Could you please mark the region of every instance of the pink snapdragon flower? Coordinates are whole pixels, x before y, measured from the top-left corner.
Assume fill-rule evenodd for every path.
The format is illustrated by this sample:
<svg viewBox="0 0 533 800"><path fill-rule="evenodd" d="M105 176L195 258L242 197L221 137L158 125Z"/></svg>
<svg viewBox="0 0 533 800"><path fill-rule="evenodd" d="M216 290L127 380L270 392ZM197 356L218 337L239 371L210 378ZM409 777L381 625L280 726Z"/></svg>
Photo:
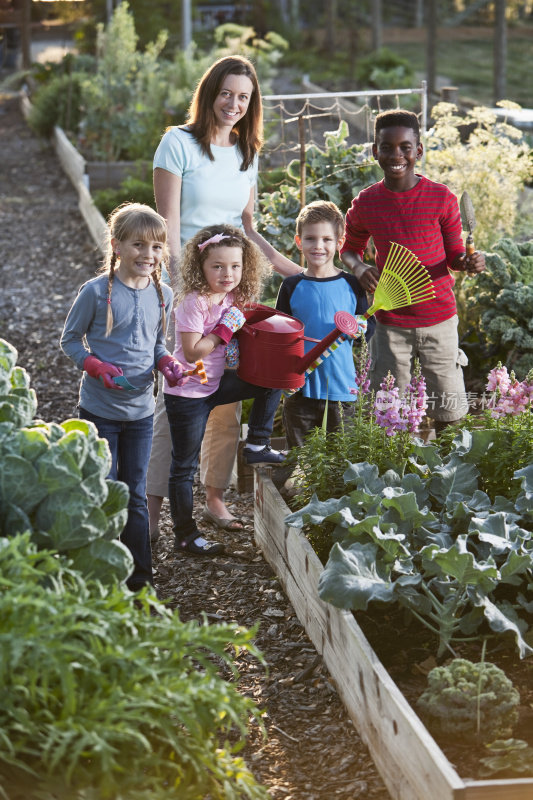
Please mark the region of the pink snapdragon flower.
<svg viewBox="0 0 533 800"><path fill-rule="evenodd" d="M364 339L359 352L355 360L356 374L355 378L357 387L359 387L359 391L364 395L369 391L370 385L370 380L368 376L371 364L371 360L366 343Z"/></svg>
<svg viewBox="0 0 533 800"><path fill-rule="evenodd" d="M526 412L531 406L533 395L533 369L521 383L517 380L514 371L509 375L506 368L499 362L496 368L489 372L486 389L494 393L494 404L491 411L491 416L497 420L505 416L516 416Z"/></svg>
<svg viewBox="0 0 533 800"><path fill-rule="evenodd" d="M390 371L380 384L380 388L376 394L374 411L376 423L381 427L386 428L386 436L393 436L400 431L417 432L427 409L427 401L425 380L420 371L418 360L415 364L415 369L410 382L404 391L403 396L399 397L399 389L395 385L395 380Z"/></svg>
<svg viewBox="0 0 533 800"><path fill-rule="evenodd" d="M511 379L505 366L502 366L502 362L498 362L497 366L489 372L486 386L486 390L491 392L498 391L502 394L506 394L511 383Z"/></svg>

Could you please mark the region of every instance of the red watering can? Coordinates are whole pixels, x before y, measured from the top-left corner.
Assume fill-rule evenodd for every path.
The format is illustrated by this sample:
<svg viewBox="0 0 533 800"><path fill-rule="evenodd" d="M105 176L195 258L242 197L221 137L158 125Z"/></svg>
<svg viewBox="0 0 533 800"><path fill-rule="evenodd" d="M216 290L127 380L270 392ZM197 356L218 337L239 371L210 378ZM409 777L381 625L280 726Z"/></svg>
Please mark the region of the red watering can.
<svg viewBox="0 0 533 800"><path fill-rule="evenodd" d="M246 321L238 333L239 353L239 366L236 372L241 379L255 385L271 388L296 390L304 386L306 374L314 369L321 361L321 357L330 346L332 350L344 340L345 336L353 336L357 335L358 325L356 320L349 312L339 311L334 316L335 328L321 341L304 336L304 325L300 320L267 306L259 304L252 308L244 309ZM304 352L304 341L318 342L306 355Z"/></svg>

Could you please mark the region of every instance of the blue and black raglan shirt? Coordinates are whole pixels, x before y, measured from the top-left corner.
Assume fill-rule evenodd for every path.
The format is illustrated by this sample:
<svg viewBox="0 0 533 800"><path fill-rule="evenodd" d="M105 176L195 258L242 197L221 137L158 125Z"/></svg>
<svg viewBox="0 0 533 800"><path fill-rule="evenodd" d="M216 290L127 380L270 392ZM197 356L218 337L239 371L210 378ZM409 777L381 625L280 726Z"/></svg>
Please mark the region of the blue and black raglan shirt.
<svg viewBox="0 0 533 800"><path fill-rule="evenodd" d="M355 316L363 313L369 308L366 296L355 276L342 270L338 275L327 278L308 277L301 273L286 278L281 284L276 304L277 309L299 319L304 325L304 335L320 341L335 328L334 316L337 311L346 311ZM355 388L355 370L351 341L345 341L308 376L302 391L303 396L311 398L345 402L355 400L355 395L350 390ZM375 324L372 317L369 322L366 338L369 339L373 332ZM315 342L304 341L306 353L315 346Z"/></svg>

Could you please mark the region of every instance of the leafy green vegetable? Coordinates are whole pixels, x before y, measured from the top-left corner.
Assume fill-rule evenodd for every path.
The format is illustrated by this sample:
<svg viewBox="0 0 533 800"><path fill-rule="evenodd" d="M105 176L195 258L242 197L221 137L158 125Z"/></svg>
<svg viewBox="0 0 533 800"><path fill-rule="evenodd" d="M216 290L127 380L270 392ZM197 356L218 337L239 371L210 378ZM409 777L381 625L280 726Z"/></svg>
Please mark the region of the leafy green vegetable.
<svg viewBox="0 0 533 800"><path fill-rule="evenodd" d="M0 799L7 800L82 798L145 800L189 800L266 799L266 793L257 783L239 755L250 719L261 727L261 715L253 701L237 692L234 653L243 650L261 658L252 641L256 631L239 630L233 625L211 625L180 621L179 616L158 602L148 588L133 596L115 583L107 587L87 580L70 566L68 559L46 550L38 551L28 533L0 540ZM118 543L99 540L90 545L95 558L99 547L123 547ZM219 674L221 667L233 675L234 682L224 681Z"/></svg>
<svg viewBox="0 0 533 800"><path fill-rule="evenodd" d="M75 419L68 420L60 425L32 419L37 407L35 392L30 388L28 374L16 365L17 351L8 343L0 339L0 385L4 393L0 402L0 452L3 468L0 474L0 535L12 535L29 531L38 546L73 556L78 569L103 581L124 580L131 572L133 564L129 551L115 540L127 521L128 490L125 484L105 479L112 463L107 441L99 438L94 424Z"/></svg>
<svg viewBox="0 0 533 800"><path fill-rule="evenodd" d="M328 561L319 581L319 593L322 598L342 608L366 609L370 602L396 602L408 610L439 637L439 654L458 639L487 636L487 630L513 636L522 657L533 651L525 636L531 621L531 607L524 599L533 581L533 464L516 472L515 477L520 489L514 503L498 496L494 502L477 487L478 472L471 460L471 447L475 453L478 443L466 430L457 435L456 448L442 460L435 446L416 446L409 462L418 474L399 474L390 469L380 476L376 466L365 462L350 465L343 476L348 494L322 501L315 496L302 508L286 517L287 524L298 527L309 526L328 529L333 543Z"/></svg>
<svg viewBox="0 0 533 800"><path fill-rule="evenodd" d="M526 741L512 738L506 740L498 739L486 745L489 755L479 760L482 764L480 771L481 777L486 777L498 774L502 777L521 775L529 776L533 770L533 748L529 746Z"/></svg>
<svg viewBox="0 0 533 800"><path fill-rule="evenodd" d="M533 366L533 240L520 243L504 237L493 245L490 252L486 254L487 271L477 276L474 284L463 283L461 289L465 296L466 315L472 329L478 331L485 352L490 351L492 359L501 361L523 378Z"/></svg>
<svg viewBox="0 0 533 800"><path fill-rule="evenodd" d="M428 687L418 699L417 706L428 729L437 737L470 740L474 737L485 742L491 742L494 738L510 735L514 726L518 720L518 706L520 702L520 695L503 671L494 664L488 662L474 663L464 659L453 659L449 665L433 668L428 675Z"/></svg>

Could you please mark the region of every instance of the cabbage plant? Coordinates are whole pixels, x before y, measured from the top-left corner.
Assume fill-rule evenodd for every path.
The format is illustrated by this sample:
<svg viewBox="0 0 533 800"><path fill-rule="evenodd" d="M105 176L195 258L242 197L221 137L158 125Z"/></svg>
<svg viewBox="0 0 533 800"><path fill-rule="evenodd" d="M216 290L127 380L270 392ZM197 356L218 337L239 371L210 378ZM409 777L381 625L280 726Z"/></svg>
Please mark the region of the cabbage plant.
<svg viewBox="0 0 533 800"><path fill-rule="evenodd" d="M18 351L5 340L0 340L0 456L3 466L0 476L0 535L9 536L29 531L38 547L52 549L69 556L77 569L102 581L125 580L132 571L133 563L128 549L117 539L127 521L128 489L123 482L107 480L111 462L107 441L98 437L96 427L88 421L71 419L59 424L33 419L37 409L37 399L26 371L16 365Z"/></svg>

